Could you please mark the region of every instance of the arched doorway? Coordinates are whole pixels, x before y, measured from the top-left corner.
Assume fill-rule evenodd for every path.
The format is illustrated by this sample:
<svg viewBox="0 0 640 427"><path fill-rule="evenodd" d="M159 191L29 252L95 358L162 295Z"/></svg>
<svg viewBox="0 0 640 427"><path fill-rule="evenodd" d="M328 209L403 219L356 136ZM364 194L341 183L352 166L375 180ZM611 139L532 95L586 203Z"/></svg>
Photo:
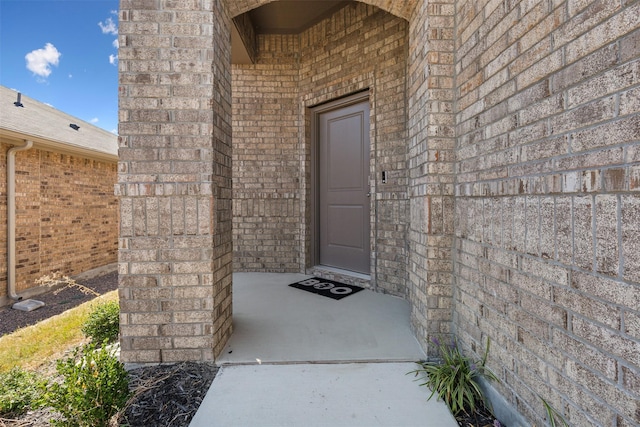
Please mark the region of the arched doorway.
<svg viewBox="0 0 640 427"><path fill-rule="evenodd" d="M298 20L292 33L271 33L270 28L240 32L254 33L256 47L247 49L257 56L253 64L232 64L234 235L234 270L241 271L307 272L313 269L315 275L322 275L323 267L340 268L344 276L354 277L366 286L377 287L398 295L406 295L406 249L407 211L406 88L408 22L376 7L358 2L328 2L334 4L318 22L311 20L307 27L300 29ZM313 143L315 137L313 108L363 91L367 91L367 150L366 168L369 173L358 185L366 202L367 218L361 229L366 229L366 235L357 235L359 251L351 250L367 257L354 264L336 262L347 256L344 249L330 261L319 256L321 238L320 217L317 213L321 176L314 177L320 155ZM237 28L252 20L260 22L261 15L254 13L233 22ZM344 232L333 230L334 234L344 236ZM291 5L283 9L292 14ZM351 242L346 242L341 249L348 248ZM341 213L339 221L346 220ZM361 274L350 275L351 270Z"/></svg>

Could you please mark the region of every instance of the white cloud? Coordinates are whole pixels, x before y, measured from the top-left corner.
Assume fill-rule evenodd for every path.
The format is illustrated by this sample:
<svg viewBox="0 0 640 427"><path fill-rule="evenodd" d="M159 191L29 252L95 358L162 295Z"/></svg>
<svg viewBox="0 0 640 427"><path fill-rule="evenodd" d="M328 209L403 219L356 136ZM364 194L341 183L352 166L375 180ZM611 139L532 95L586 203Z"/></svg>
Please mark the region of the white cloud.
<svg viewBox="0 0 640 427"><path fill-rule="evenodd" d="M43 78L47 77L52 73L51 66L58 66L61 54L52 43L46 43L44 48L34 50L25 56L26 62L27 62L26 67L36 75Z"/></svg>
<svg viewBox="0 0 640 427"><path fill-rule="evenodd" d="M68 76L69 79L73 78L73 76L74 75L70 74Z"/></svg>
<svg viewBox="0 0 640 427"><path fill-rule="evenodd" d="M118 35L118 29L117 24L112 17L108 17L105 21L97 23L101 29L103 34ZM118 62L118 56L117 52L114 54L109 54L109 63L112 65L117 66ZM115 49L119 49L119 42L117 38L112 41L112 45ZM112 10L110 13L117 16L117 11Z"/></svg>
<svg viewBox="0 0 640 427"><path fill-rule="evenodd" d="M112 129L111 132L112 133L116 135L118 135L118 129L116 128L117 129Z"/></svg>
<svg viewBox="0 0 640 427"><path fill-rule="evenodd" d="M118 34L118 28L116 24L111 17L109 17L103 22L99 22L98 25L99 25L101 29L103 34L107 34L116 35Z"/></svg>
<svg viewBox="0 0 640 427"><path fill-rule="evenodd" d="M90 121L90 123L93 123L94 124L99 122L99 120L96 116L94 119L93 117Z"/></svg>

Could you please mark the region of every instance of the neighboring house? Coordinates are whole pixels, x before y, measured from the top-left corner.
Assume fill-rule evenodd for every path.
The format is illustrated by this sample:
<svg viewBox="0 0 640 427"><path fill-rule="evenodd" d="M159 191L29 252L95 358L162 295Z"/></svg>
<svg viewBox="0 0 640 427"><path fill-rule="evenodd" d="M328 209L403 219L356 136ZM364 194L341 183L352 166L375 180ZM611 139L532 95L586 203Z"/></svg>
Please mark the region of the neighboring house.
<svg viewBox="0 0 640 427"><path fill-rule="evenodd" d="M538 426L545 422L541 395L566 415L572 425L636 426L640 416L640 31L640 1L373 0L333 2L250 0L120 1L120 163L119 173L122 358L127 362L150 363L216 359L232 332L232 271L312 272L324 276L341 267L343 280L361 280L367 287L405 297L412 305L412 324L423 347L437 334L455 334L467 353L481 353L488 338L492 340L488 363L501 380L492 386L513 409ZM360 144L335 153L336 135L347 135ZM321 16L302 18L303 13L331 3ZM346 202L327 189L350 192ZM354 249L336 254L324 246Z"/></svg>
<svg viewBox="0 0 640 427"><path fill-rule="evenodd" d="M113 192L117 171L117 136L0 85L0 307L12 303L10 296L31 297L46 290L35 284L36 279L56 271L71 276L115 263L117 258L118 202Z"/></svg>

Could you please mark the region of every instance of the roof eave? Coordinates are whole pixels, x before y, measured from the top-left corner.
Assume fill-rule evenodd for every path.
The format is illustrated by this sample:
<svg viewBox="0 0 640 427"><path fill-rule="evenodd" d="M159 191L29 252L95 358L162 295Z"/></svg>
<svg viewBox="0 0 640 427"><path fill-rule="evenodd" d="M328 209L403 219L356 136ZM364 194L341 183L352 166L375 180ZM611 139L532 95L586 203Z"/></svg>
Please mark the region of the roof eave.
<svg viewBox="0 0 640 427"><path fill-rule="evenodd" d="M114 162L118 162L118 155L112 153L89 149L77 146L64 142L48 139L35 135L31 135L27 133L19 132L4 128L0 128L0 136L12 140L22 141L29 140L34 143L34 148L37 148L69 155L74 155L96 160Z"/></svg>

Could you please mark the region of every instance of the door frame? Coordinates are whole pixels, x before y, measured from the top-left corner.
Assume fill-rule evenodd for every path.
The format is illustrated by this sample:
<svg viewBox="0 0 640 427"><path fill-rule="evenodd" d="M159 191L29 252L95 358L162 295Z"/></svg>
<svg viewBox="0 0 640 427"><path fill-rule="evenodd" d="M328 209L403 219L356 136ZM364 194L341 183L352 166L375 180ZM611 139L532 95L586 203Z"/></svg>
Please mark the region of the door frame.
<svg viewBox="0 0 640 427"><path fill-rule="evenodd" d="M310 251L310 260L311 264L306 268L311 268L319 265L320 255L320 213L319 198L320 176L319 164L320 158L319 117L323 113L342 108L366 101L371 103L371 98L368 88L366 90L311 107L311 128L310 173L311 177L310 200L310 236L311 240ZM368 137L370 148L370 158L373 151L371 131ZM371 185L371 177L372 171L371 164L369 164L369 179L368 185ZM372 271L374 266L370 258L370 270L369 274L373 276ZM369 235L370 252L374 252L371 246L371 234ZM374 233L373 232L375 224L371 224L370 233ZM371 201L375 197L370 197L370 213L372 208ZM371 127L371 115L368 119ZM372 109L371 104L370 107L370 116Z"/></svg>

